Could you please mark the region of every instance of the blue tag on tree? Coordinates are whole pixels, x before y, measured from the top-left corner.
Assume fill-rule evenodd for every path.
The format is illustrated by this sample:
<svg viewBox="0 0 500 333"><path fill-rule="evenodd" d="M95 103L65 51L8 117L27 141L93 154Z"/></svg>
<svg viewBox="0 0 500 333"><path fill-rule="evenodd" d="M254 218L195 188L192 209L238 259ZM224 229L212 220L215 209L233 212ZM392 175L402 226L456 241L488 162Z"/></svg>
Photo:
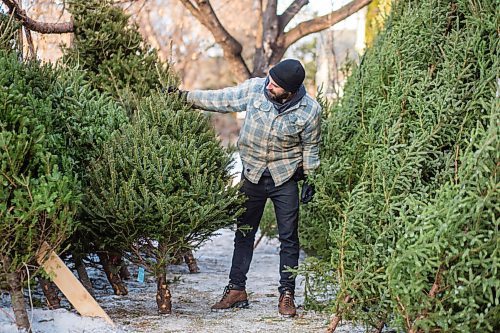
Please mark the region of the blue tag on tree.
<svg viewBox="0 0 500 333"><path fill-rule="evenodd" d="M143 283L144 281L145 271L143 267L139 267L138 271L138 275L137 280L138 282Z"/></svg>

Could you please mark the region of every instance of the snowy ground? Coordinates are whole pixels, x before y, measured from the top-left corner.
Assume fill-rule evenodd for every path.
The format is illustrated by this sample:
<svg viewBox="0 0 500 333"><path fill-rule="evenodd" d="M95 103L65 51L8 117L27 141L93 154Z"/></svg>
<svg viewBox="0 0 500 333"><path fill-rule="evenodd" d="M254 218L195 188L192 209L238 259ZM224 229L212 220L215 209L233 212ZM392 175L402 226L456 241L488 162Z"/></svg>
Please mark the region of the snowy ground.
<svg viewBox="0 0 500 333"><path fill-rule="evenodd" d="M215 332L219 333L250 332L325 332L329 319L327 315L304 310L301 306L303 302L303 285L299 276L295 302L299 305L298 316L292 319L279 317L277 309L278 297L279 264L279 245L277 241L262 241L256 250L248 278L247 290L249 294L250 308L234 310L220 313L210 311L210 306L220 298L224 287L227 283L233 247L233 231L224 229L220 234L205 244L195 253L200 269L199 274L189 274L186 265L171 266L169 278L172 282L173 311L171 315L158 315L155 299L156 285L153 276L146 274L145 283L137 282L137 267L131 265L130 269L135 280L126 282L130 293L126 296L115 297L101 270L91 270L91 278L96 289L98 301L116 324L115 328L108 326L103 320L79 317L66 303L67 308L53 311L37 308L30 314L34 331L44 333L80 333L159 332ZM8 296L3 294L0 300L0 332L18 332L14 324ZM361 328L354 328L346 324L337 328L336 332L347 333L363 332ZM35 293L35 299L40 297Z"/></svg>

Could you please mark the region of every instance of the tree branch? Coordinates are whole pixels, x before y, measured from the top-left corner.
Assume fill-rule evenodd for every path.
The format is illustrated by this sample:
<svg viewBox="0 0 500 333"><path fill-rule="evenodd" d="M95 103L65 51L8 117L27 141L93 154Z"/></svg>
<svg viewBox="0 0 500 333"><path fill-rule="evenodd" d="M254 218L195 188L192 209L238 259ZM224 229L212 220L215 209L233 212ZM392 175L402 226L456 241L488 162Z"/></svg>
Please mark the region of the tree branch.
<svg viewBox="0 0 500 333"><path fill-rule="evenodd" d="M30 30L45 34L52 34L69 33L74 31L74 27L73 22L55 23L49 23L39 22L34 20L27 16L26 11L21 9L15 0L2 0L2 1L14 15L17 20L21 21L24 27Z"/></svg>
<svg viewBox="0 0 500 333"><path fill-rule="evenodd" d="M252 75L255 77L261 77L265 75L269 66L269 61L272 55L275 51L276 41L280 33L278 27L279 25L277 13L277 0L267 0L266 6L261 14L262 24L262 39L261 50L256 50L260 52L260 58L255 62Z"/></svg>
<svg viewBox="0 0 500 333"><path fill-rule="evenodd" d="M342 319L342 311L339 310L337 305L337 310L335 315L331 320L327 328L327 333L334 333L338 325ZM350 303L352 299L348 294L346 297L345 295L344 302L342 303L346 304Z"/></svg>
<svg viewBox="0 0 500 333"><path fill-rule="evenodd" d="M282 14L278 16L279 27L279 31L283 33L284 29L293 18L305 5L309 4L309 0L294 0L289 6Z"/></svg>
<svg viewBox="0 0 500 333"><path fill-rule="evenodd" d="M242 48L241 44L233 37L232 37L222 25L216 15L209 1L207 0L180 0L183 5L188 9L195 18L211 32L214 37L216 42L222 47L225 57L233 69L233 71L239 81L243 81L250 78L250 72L241 54Z"/></svg>
<svg viewBox="0 0 500 333"><path fill-rule="evenodd" d="M339 9L330 13L301 23L280 37L282 40L282 44L286 50L291 45L303 37L310 34L326 29L335 24L343 20L358 11L373 1L371 0L354 0Z"/></svg>

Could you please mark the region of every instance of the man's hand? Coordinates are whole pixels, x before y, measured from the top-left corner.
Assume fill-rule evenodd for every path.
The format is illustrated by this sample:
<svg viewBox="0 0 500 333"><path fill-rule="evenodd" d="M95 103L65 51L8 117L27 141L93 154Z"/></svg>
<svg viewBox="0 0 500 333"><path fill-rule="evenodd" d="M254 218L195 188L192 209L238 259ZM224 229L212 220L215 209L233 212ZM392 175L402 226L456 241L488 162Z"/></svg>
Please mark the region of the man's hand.
<svg viewBox="0 0 500 333"><path fill-rule="evenodd" d="M300 165L296 170L293 176L293 179L297 182L302 181L300 180L305 180L306 178L302 165Z"/></svg>
<svg viewBox="0 0 500 333"><path fill-rule="evenodd" d="M161 90L165 93L170 94L177 94L180 98L185 100L187 97L187 95L188 91L186 91L178 89L178 87L174 86L167 86L169 87L165 87Z"/></svg>
<svg viewBox="0 0 500 333"><path fill-rule="evenodd" d="M301 202L304 204L306 204L311 201L315 193L315 191L313 185L311 185L306 181L305 180L302 186L301 198Z"/></svg>

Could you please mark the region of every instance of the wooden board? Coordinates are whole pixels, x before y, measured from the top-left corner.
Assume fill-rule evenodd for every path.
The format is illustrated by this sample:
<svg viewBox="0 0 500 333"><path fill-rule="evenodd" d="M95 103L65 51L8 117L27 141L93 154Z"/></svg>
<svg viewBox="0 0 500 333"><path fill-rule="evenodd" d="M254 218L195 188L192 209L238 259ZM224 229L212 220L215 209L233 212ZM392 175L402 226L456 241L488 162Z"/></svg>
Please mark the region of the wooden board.
<svg viewBox="0 0 500 333"><path fill-rule="evenodd" d="M104 319L113 326L115 326L113 322L106 313L60 258L50 247L46 242L44 242L38 255L37 261L53 279L53 281L72 305L82 316L95 317L99 317Z"/></svg>

